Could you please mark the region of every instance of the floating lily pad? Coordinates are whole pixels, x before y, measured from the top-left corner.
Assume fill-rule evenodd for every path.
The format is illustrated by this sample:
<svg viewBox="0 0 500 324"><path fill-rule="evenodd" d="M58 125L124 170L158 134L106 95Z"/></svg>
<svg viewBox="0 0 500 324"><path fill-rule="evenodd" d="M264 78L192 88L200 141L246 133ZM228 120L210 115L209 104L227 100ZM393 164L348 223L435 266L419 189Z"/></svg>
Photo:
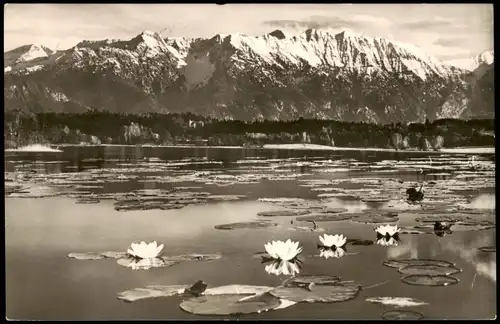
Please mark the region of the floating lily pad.
<svg viewBox="0 0 500 324"><path fill-rule="evenodd" d="M280 299L270 294L265 294L256 296L251 294L224 294L222 295L209 295L192 298L181 303L180 306L184 311L198 315L222 315L245 314L257 313L277 308L281 305ZM252 297L247 299L246 297Z"/></svg>
<svg viewBox="0 0 500 324"><path fill-rule="evenodd" d="M239 294L245 294L249 295L253 294L254 295L263 294L272 290L274 287L265 286L245 285L239 285L230 285L211 288L205 290L204 295L216 295Z"/></svg>
<svg viewBox="0 0 500 324"><path fill-rule="evenodd" d="M100 200L96 198L83 198L85 199L80 199L74 202L77 204L95 204L100 203Z"/></svg>
<svg viewBox="0 0 500 324"><path fill-rule="evenodd" d="M373 303L375 303L389 306L400 307L413 307L427 305L428 303L415 299L407 297L374 297L370 298L367 298L366 301Z"/></svg>
<svg viewBox="0 0 500 324"><path fill-rule="evenodd" d="M260 212L256 215L261 216L271 217L288 216L298 216L303 215L310 214L310 211L304 210L280 210L276 211L270 211Z"/></svg>
<svg viewBox="0 0 500 324"><path fill-rule="evenodd" d="M401 281L407 284L413 285L428 286L446 286L456 284L460 281L457 278L449 276L443 275L438 275L434 276L428 275L412 275L401 278Z"/></svg>
<svg viewBox="0 0 500 324"><path fill-rule="evenodd" d="M365 202L380 203L388 202L392 199L388 197L364 197L366 198L362 198L361 201Z"/></svg>
<svg viewBox="0 0 500 324"><path fill-rule="evenodd" d="M431 276L446 275L444 276L455 274L461 272L462 270L458 268L451 266L445 266L447 267L432 265L409 265L398 269L398 273L399 272L406 275L427 275Z"/></svg>
<svg viewBox="0 0 500 324"><path fill-rule="evenodd" d="M107 258L111 258L116 259L124 258L128 257L128 253L126 252L107 251L99 253Z"/></svg>
<svg viewBox="0 0 500 324"><path fill-rule="evenodd" d="M295 287L279 287L274 289L269 293L279 298L297 302L307 302L311 303L318 302L341 302L350 300L355 298L361 289L359 286L347 286L338 284L324 285L315 285L309 285L309 288Z"/></svg>
<svg viewBox="0 0 500 324"><path fill-rule="evenodd" d="M371 213L361 215L351 218L352 223L353 222L364 223L372 224L383 223L389 223L396 222L400 219L398 217Z"/></svg>
<svg viewBox="0 0 500 324"><path fill-rule="evenodd" d="M245 197L244 195L210 195L205 197L208 199L218 201L229 201L238 200Z"/></svg>
<svg viewBox="0 0 500 324"><path fill-rule="evenodd" d="M364 209L360 211L364 213L369 213L380 214L391 217L397 217L399 213L399 211L387 209Z"/></svg>
<svg viewBox="0 0 500 324"><path fill-rule="evenodd" d="M479 250L483 252L496 252L496 246L488 246L484 247L480 247Z"/></svg>
<svg viewBox="0 0 500 324"><path fill-rule="evenodd" d="M218 225L215 226L215 229L225 230L238 229L254 229L263 228L274 227L278 225L277 223L265 221L254 221L250 222L247 222L233 223Z"/></svg>
<svg viewBox="0 0 500 324"><path fill-rule="evenodd" d="M165 261L176 261L180 262L185 261L206 261L217 260L223 257L222 256L221 254L216 253L214 254L190 254L175 256L162 256L161 259Z"/></svg>
<svg viewBox="0 0 500 324"><path fill-rule="evenodd" d="M189 287L188 285L177 285L167 286L156 285L152 286L148 286L145 288L138 288L121 292L117 296L118 299L128 302L133 302L139 300L152 298L167 297L179 295L184 294Z"/></svg>
<svg viewBox="0 0 500 324"><path fill-rule="evenodd" d="M335 284L340 282L341 278L337 276L323 275L299 275L301 276L296 276L286 280L282 283L284 287L298 287L307 286L312 283L319 285Z"/></svg>
<svg viewBox="0 0 500 324"><path fill-rule="evenodd" d="M309 226L292 226L294 227L290 227L289 230L295 231L310 232L324 232L325 230L324 228Z"/></svg>
<svg viewBox="0 0 500 324"><path fill-rule="evenodd" d="M420 313L412 311L394 310L384 312L381 316L382 318L386 320L419 320L424 318L424 315Z"/></svg>
<svg viewBox="0 0 500 324"><path fill-rule="evenodd" d="M344 208L325 208L316 212L320 213L333 214L334 214L347 212L348 210Z"/></svg>
<svg viewBox="0 0 500 324"><path fill-rule="evenodd" d="M141 259L137 260L133 258L123 258L117 260L117 263L122 266L130 268L134 270L147 270L153 268L161 268L168 267L174 265L178 263L178 261L167 261L160 258L148 259Z"/></svg>
<svg viewBox="0 0 500 324"><path fill-rule="evenodd" d="M402 259L400 260L391 260L385 261L384 260L383 265L394 268L400 268L411 265L419 265L417 266L426 265L431 265L445 267L453 267L456 265L452 263L447 261L442 260L424 259Z"/></svg>
<svg viewBox="0 0 500 324"><path fill-rule="evenodd" d="M311 221L319 222L340 221L350 220L352 218L352 214L345 214L341 213L339 214L315 214L296 218L297 221L308 221L313 222Z"/></svg>
<svg viewBox="0 0 500 324"><path fill-rule="evenodd" d="M90 252L85 252L83 253L69 253L67 257L79 260L97 260L104 259L107 257L100 253Z"/></svg>

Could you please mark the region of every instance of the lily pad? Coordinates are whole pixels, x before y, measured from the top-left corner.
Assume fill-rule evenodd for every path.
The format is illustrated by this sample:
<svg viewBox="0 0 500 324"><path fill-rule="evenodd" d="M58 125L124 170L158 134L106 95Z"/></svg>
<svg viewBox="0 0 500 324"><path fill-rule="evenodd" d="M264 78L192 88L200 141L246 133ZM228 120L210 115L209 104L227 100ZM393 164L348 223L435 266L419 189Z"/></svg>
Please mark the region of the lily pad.
<svg viewBox="0 0 500 324"><path fill-rule="evenodd" d="M128 302L133 302L138 300L154 298L175 296L184 294L189 285L175 285L167 286L156 285L152 286L148 286L145 288L138 288L121 292L117 296L118 299Z"/></svg>
<svg viewBox="0 0 500 324"><path fill-rule="evenodd" d="M479 250L483 252L496 252L496 246L488 246L484 247L480 247Z"/></svg>
<svg viewBox="0 0 500 324"><path fill-rule="evenodd" d="M223 257L221 256L223 255L216 253L212 254L190 254L175 256L164 256L160 257L165 261L175 261L179 262L188 261L206 261L217 260Z"/></svg>
<svg viewBox="0 0 500 324"><path fill-rule="evenodd" d="M407 297L374 297L370 298L367 298L366 301L373 303L397 307L413 307L427 305L428 303L415 299Z"/></svg>
<svg viewBox="0 0 500 324"><path fill-rule="evenodd" d="M324 228L309 226L293 226L288 229L294 231L311 232L324 232L325 230Z"/></svg>
<svg viewBox="0 0 500 324"><path fill-rule="evenodd" d="M386 320L419 320L424 318L424 315L420 313L412 311L394 310L384 312L381 316L382 318Z"/></svg>
<svg viewBox="0 0 500 324"><path fill-rule="evenodd" d="M366 198L362 198L361 201L365 202L380 203L388 202L392 199L388 197L364 197Z"/></svg>
<svg viewBox="0 0 500 324"><path fill-rule="evenodd" d="M398 215L400 211L388 209L364 209L360 211L364 213L373 213L378 214L376 213L382 214L386 216L394 217L398 216Z"/></svg>
<svg viewBox="0 0 500 324"><path fill-rule="evenodd" d="M319 213L334 214L347 212L348 210L344 208L325 208L321 210L316 211Z"/></svg>
<svg viewBox="0 0 500 324"><path fill-rule="evenodd" d="M256 215L261 216L271 217L290 216L298 216L303 215L310 214L310 211L304 210L279 210L275 211L270 211L260 212Z"/></svg>
<svg viewBox="0 0 500 324"><path fill-rule="evenodd" d="M430 275L411 275L402 278L401 281L407 284L413 285L426 286L446 286L456 284L460 281L457 278L445 275L438 275L434 276Z"/></svg>
<svg viewBox="0 0 500 324"><path fill-rule="evenodd" d="M77 204L95 204L100 203L100 200L96 198L83 198L85 199L80 199L74 202Z"/></svg>
<svg viewBox="0 0 500 324"><path fill-rule="evenodd" d="M265 221L254 221L250 222L247 222L233 223L218 225L215 226L215 229L225 230L238 229L256 229L263 228L274 227L278 225L277 223Z"/></svg>
<svg viewBox="0 0 500 324"><path fill-rule="evenodd" d="M239 294L252 294L254 295L263 294L272 290L274 287L265 286L245 285L240 285L234 284L236 285L229 285L211 288L205 290L204 295L216 295Z"/></svg>
<svg viewBox="0 0 500 324"><path fill-rule="evenodd" d="M122 266L136 270L147 270L153 268L159 268L168 267L174 265L178 263L178 261L167 261L160 258L148 259L141 259L137 260L133 258L123 258L117 260L117 263Z"/></svg>
<svg viewBox="0 0 500 324"><path fill-rule="evenodd" d="M301 276L296 276L286 280L282 283L284 287L298 287L307 286L312 283L318 285L322 285L335 284L340 282L341 278L337 276L323 275L299 275Z"/></svg>
<svg viewBox="0 0 500 324"><path fill-rule="evenodd" d="M396 260L391 260L385 261L384 260L383 265L393 268L400 268L411 265L431 265L445 267L454 267L455 265L456 264L446 261L442 260L424 259L406 259Z"/></svg>
<svg viewBox="0 0 500 324"><path fill-rule="evenodd" d="M342 221L349 220L352 218L352 214L345 214L341 213L339 214L315 214L296 218L297 221L323 222L336 221Z"/></svg>
<svg viewBox="0 0 500 324"><path fill-rule="evenodd" d="M451 266L441 267L443 266L429 265L409 265L398 269L398 273L399 272L406 275L427 275L431 276L446 275L444 276L455 274L461 272L462 270L458 268Z"/></svg>
<svg viewBox="0 0 500 324"><path fill-rule="evenodd" d="M367 214L361 215L351 218L352 223L353 222L364 223L372 224L397 222L399 219L398 217L378 214L369 213Z"/></svg>
<svg viewBox="0 0 500 324"><path fill-rule="evenodd" d="M180 306L184 311L198 315L223 315L246 314L256 313L277 308L281 305L280 299L269 294L265 294L256 296L251 294L224 294L222 295L209 295L192 298L181 303ZM247 299L241 300L246 297L253 297Z"/></svg>
<svg viewBox="0 0 500 324"><path fill-rule="evenodd" d="M337 284L325 285L309 285L309 288L295 287L277 287L269 293L279 298L297 302L306 302L310 303L319 302L324 302L326 303L347 301L355 298L361 289L359 286L349 286Z"/></svg>
<svg viewBox="0 0 500 324"><path fill-rule="evenodd" d="M99 253L107 258L110 258L117 259L129 257L127 256L130 255L126 252L107 251L104 252L101 252Z"/></svg>
<svg viewBox="0 0 500 324"><path fill-rule="evenodd" d="M90 252L85 252L83 253L69 253L67 257L79 260L97 260L104 259L107 257L100 253Z"/></svg>

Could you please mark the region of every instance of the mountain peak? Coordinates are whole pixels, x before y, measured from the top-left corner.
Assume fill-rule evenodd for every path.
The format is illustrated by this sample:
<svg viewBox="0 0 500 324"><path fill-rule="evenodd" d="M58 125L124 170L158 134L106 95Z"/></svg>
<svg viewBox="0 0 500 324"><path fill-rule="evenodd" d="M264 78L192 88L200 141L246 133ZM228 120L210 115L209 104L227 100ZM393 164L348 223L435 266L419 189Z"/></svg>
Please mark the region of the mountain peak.
<svg viewBox="0 0 500 324"><path fill-rule="evenodd" d="M477 65L486 64L490 65L491 64L494 62L494 51L492 50L488 50L481 53L476 57L475 58L475 62Z"/></svg>
<svg viewBox="0 0 500 324"><path fill-rule="evenodd" d="M269 35L281 40L287 38L287 35L281 30L277 29L272 32L267 35Z"/></svg>

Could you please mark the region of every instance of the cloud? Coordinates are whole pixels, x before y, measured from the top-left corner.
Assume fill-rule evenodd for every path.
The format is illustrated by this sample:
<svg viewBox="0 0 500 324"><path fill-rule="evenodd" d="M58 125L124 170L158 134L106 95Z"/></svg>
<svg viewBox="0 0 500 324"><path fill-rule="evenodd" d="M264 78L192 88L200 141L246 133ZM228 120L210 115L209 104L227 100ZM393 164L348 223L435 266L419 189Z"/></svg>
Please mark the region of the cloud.
<svg viewBox="0 0 500 324"><path fill-rule="evenodd" d="M314 29L331 28L337 29L340 28L348 28L361 30L376 27L388 27L392 24L390 20L384 18L367 15L355 15L345 18L333 16L324 16L317 15L307 18L309 19L295 20L268 20L263 22L263 24L280 28L310 28Z"/></svg>
<svg viewBox="0 0 500 324"><path fill-rule="evenodd" d="M422 31L429 30L433 30L441 28L448 28L452 27L455 28L459 27L460 28L467 27L462 23L456 23L455 21L438 16L431 19L423 19L400 23L398 27L408 30L417 30Z"/></svg>
<svg viewBox="0 0 500 324"><path fill-rule="evenodd" d="M433 44L446 47L451 47L460 46L467 42L467 39L464 37L452 37L448 38L442 37L440 37L434 41Z"/></svg>

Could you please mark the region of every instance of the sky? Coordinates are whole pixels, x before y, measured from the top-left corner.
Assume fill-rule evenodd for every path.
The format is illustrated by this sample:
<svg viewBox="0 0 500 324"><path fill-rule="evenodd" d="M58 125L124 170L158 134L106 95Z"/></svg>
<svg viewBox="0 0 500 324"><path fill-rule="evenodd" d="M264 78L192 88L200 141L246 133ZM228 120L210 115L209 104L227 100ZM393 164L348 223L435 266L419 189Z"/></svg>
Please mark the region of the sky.
<svg viewBox="0 0 500 324"><path fill-rule="evenodd" d="M4 22L4 51L28 44L39 44L58 50L70 48L82 40L131 39L144 30L160 32L162 36L211 37L217 34L240 33L257 36L279 29L291 34L301 32L309 28L343 30L348 30L368 36L381 37L418 46L431 55L446 62L455 62L458 66L462 60L475 56L484 51L493 49L493 4L267 4L229 4L222 6L211 4L6 4Z"/></svg>

